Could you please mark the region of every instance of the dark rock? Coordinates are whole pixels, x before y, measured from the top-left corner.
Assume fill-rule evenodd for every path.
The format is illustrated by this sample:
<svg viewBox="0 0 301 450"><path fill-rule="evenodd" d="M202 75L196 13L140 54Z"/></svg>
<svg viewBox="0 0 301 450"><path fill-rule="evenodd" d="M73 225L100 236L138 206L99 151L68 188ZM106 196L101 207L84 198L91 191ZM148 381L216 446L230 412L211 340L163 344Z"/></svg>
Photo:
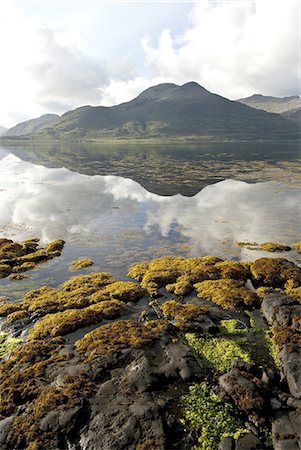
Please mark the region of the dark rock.
<svg viewBox="0 0 301 450"><path fill-rule="evenodd" d="M282 365L282 369L285 376L288 384L289 390L292 396L298 399L301 399L301 351L293 351L285 344L281 351L278 355Z"/></svg>
<svg viewBox="0 0 301 450"><path fill-rule="evenodd" d="M218 448L218 450L235 450L235 442L233 438L231 437L226 437L222 438Z"/></svg>
<svg viewBox="0 0 301 450"><path fill-rule="evenodd" d="M15 417L9 417L0 421L0 446L1 450L5 450L8 448L5 443L8 435L10 431L14 418Z"/></svg>
<svg viewBox="0 0 301 450"><path fill-rule="evenodd" d="M284 413L282 412L277 414L276 419L272 425L272 429L273 441L274 449L279 450L300 450L301 446L301 415L297 412L292 412Z"/></svg>
<svg viewBox="0 0 301 450"><path fill-rule="evenodd" d="M243 435L237 439L235 447L235 450L253 450L260 449L262 450L263 447L261 443L257 437L250 433L249 434Z"/></svg>
<svg viewBox="0 0 301 450"><path fill-rule="evenodd" d="M241 371L238 369L234 368L229 372L221 376L219 379L219 384L222 389L234 402L238 407L247 413L253 415L263 415L267 414L269 409L268 400L268 393L266 385L262 381L246 371Z"/></svg>

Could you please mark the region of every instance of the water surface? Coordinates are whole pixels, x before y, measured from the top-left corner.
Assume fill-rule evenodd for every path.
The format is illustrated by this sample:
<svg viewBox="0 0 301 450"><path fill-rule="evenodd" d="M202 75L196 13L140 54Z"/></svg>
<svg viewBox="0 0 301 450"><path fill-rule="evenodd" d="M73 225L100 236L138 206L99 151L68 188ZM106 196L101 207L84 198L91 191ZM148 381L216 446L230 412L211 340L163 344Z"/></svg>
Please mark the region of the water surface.
<svg viewBox="0 0 301 450"><path fill-rule="evenodd" d="M88 273L96 270L109 271L119 278L126 278L127 269L131 263L171 254L187 256L200 256L210 254L233 259L254 259L269 253L251 251L237 246L237 241L261 242L270 241L290 244L301 240L301 191L295 182L268 181L259 183L228 179L214 183L204 175L205 186L194 196L179 194L166 196L165 183L161 195L155 193L161 187L157 183L154 189L148 190L136 181L126 176L85 174L90 171L90 161L81 160L86 170L51 167L33 162L34 158L20 157L21 149L11 152L8 148L0 150L0 235L19 241L37 236L44 242L59 238L66 239L66 246L61 257L42 265L40 269L29 272L30 279L18 281L1 280L1 295L7 294L16 299L28 289L44 284L56 286L71 275L67 268L71 261L80 257L88 256L95 260L95 265L78 273ZM291 252L283 255L300 261L300 255ZM290 161L298 165L296 154ZM176 183L177 179L174 173L169 173ZM146 175L137 167L140 176ZM196 164L196 158L190 162ZM181 193L181 182L178 189Z"/></svg>

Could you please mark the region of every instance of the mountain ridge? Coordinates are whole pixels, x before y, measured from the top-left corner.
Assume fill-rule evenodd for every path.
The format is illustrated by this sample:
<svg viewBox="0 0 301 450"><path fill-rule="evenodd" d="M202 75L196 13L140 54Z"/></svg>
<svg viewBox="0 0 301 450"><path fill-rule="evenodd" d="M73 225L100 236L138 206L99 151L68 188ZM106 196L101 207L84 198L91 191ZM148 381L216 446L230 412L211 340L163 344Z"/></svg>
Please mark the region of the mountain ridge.
<svg viewBox="0 0 301 450"><path fill-rule="evenodd" d="M188 82L181 86L171 83L165 83L150 87L131 100L111 107L85 105L65 113L53 123L42 128L29 135L33 139L49 140L54 139L83 140L190 140L196 141L209 140L280 140L296 139L300 138L300 130L298 126L280 115L252 108L239 102L229 100L217 94L212 93L195 82Z"/></svg>
<svg viewBox="0 0 301 450"><path fill-rule="evenodd" d="M261 94L253 94L252 96L240 99L236 101L244 104L253 108L266 111L280 114L288 118L293 118L296 112L301 111L301 99L298 95L282 97L265 96Z"/></svg>

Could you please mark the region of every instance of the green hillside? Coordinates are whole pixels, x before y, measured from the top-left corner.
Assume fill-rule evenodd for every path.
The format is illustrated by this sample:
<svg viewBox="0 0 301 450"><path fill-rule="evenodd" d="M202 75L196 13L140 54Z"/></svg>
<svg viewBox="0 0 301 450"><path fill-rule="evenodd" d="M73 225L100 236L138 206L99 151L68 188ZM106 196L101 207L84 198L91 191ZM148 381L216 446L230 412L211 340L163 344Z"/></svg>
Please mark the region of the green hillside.
<svg viewBox="0 0 301 450"><path fill-rule="evenodd" d="M58 120L60 116L53 114L46 114L37 118L22 122L13 127L9 129L4 133L5 137L16 137L29 135L36 132L44 127L52 124Z"/></svg>
<svg viewBox="0 0 301 450"><path fill-rule="evenodd" d="M53 124L45 127L32 135L33 138L43 140L47 139L133 140L142 139L153 140L262 140L296 139L300 137L300 130L296 123L288 120L279 115L260 111L211 93L196 83L191 82L180 86L169 83L152 87L146 90L130 102L111 107L97 107L85 106L66 113L57 121Z"/></svg>

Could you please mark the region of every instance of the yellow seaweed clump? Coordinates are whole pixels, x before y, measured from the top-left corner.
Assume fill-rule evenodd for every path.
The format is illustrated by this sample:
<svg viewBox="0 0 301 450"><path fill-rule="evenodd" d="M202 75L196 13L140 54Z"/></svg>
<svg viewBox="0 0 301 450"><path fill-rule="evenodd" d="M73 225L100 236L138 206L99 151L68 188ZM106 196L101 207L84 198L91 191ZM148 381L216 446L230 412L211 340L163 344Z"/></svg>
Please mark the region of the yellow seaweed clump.
<svg viewBox="0 0 301 450"><path fill-rule="evenodd" d="M157 295L160 287L165 287L170 291L180 295L186 295L191 292L195 283L210 279L215 280L222 278L230 278L247 281L249 271L246 265L235 261L224 261L214 256L209 255L201 258L185 258L172 256L156 259L152 261L133 265L127 275L141 282L141 286L145 288L150 295Z"/></svg>
<svg viewBox="0 0 301 450"><path fill-rule="evenodd" d="M198 283L194 285L199 297L211 301L227 310L243 307L249 307L255 305L258 301L258 296L245 287L243 282L241 281L229 279L223 279L219 280L209 280Z"/></svg>
<svg viewBox="0 0 301 450"><path fill-rule="evenodd" d="M128 348L132 348L137 349L149 346L159 339L165 329L166 323L161 320L148 321L143 324L140 324L132 320L121 320L101 326L86 335L75 343L75 347L79 354L83 354L88 361L91 361L96 358L105 355L111 355Z"/></svg>
<svg viewBox="0 0 301 450"><path fill-rule="evenodd" d="M23 272L37 267L37 263L40 262L46 261L61 254L65 242L62 240L57 240L47 244L45 248L37 249L39 241L39 239L35 238L20 243L14 242L10 239L0 238L0 279L9 276L10 274ZM15 276L10 279L21 279Z"/></svg>
<svg viewBox="0 0 301 450"><path fill-rule="evenodd" d="M265 286L277 288L277 287L282 288L288 280L292 280L300 286L301 280L301 269L296 265L294 263L283 258L260 258L253 262L250 266L250 268L252 279L255 285L261 286Z"/></svg>
<svg viewBox="0 0 301 450"><path fill-rule="evenodd" d="M88 258L82 258L71 262L69 269L70 271L74 271L82 269L90 266L94 264L94 262L92 259Z"/></svg>
<svg viewBox="0 0 301 450"><path fill-rule="evenodd" d="M261 244L260 245L260 249L265 251L272 252L286 252L291 250L291 247L286 245L277 243L270 242L266 242Z"/></svg>
<svg viewBox="0 0 301 450"><path fill-rule="evenodd" d="M295 251L301 253L301 242L296 242L298 243L293 244L293 246L292 246Z"/></svg>
<svg viewBox="0 0 301 450"><path fill-rule="evenodd" d="M105 319L113 319L119 317L125 308L125 303L115 300L111 300L109 301L105 301L79 310L77 309L69 309L65 311L46 315L30 329L28 337L30 339L41 339L63 335L71 332L81 327L98 323Z"/></svg>
<svg viewBox="0 0 301 450"><path fill-rule="evenodd" d="M179 303L174 300L170 300L163 303L160 307L164 315L167 319L171 318L179 322L179 325L184 325L191 320L195 319L197 316L207 314L208 310L197 305L186 303L188 304L183 304Z"/></svg>

